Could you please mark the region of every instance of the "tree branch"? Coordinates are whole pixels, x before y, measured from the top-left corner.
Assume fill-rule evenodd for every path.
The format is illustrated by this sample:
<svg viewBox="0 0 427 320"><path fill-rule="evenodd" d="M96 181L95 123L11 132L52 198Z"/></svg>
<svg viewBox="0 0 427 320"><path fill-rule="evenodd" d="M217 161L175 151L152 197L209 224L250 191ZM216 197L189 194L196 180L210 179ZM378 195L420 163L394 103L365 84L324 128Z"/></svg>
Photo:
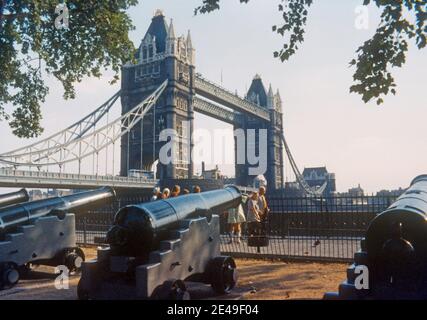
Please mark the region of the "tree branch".
<svg viewBox="0 0 427 320"><path fill-rule="evenodd" d="M0 17L0 22L1 20L5 20L7 19L9 20L20 17L25 17L30 15L27 13L20 13L18 14L1 14Z"/></svg>
<svg viewBox="0 0 427 320"><path fill-rule="evenodd" d="M0 0L0 33L2 29L2 25L1 22L3 17L3 13L5 5L5 1L7 0Z"/></svg>

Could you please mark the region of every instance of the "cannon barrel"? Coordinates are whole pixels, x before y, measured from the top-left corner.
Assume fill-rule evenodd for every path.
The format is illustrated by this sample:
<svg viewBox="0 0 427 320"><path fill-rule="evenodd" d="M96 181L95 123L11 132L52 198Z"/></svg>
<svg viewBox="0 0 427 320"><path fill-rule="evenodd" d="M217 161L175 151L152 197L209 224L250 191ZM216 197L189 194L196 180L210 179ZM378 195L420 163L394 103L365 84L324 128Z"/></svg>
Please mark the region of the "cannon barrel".
<svg viewBox="0 0 427 320"><path fill-rule="evenodd" d="M170 231L179 226L179 221L188 218L211 213L219 213L231 207L237 207L241 201L241 194L237 187L233 186L229 186L223 189L194 194L185 195L173 198L135 205L126 206L118 211L115 216L113 225L107 233L107 242L116 255L122 255L138 257L146 257L150 251L156 248L161 240L163 240L170 236Z"/></svg>
<svg viewBox="0 0 427 320"><path fill-rule="evenodd" d="M393 233L400 233L400 237L408 241L414 246L427 254L427 175L422 175L415 178L411 183L410 187L392 204L384 211L373 219L368 228L366 235L366 248L370 257L374 258L380 255L385 242L392 238Z"/></svg>
<svg viewBox="0 0 427 320"><path fill-rule="evenodd" d="M29 200L29 196L27 191L24 189L18 190L20 191L0 195L0 208L19 203L25 202Z"/></svg>
<svg viewBox="0 0 427 320"><path fill-rule="evenodd" d="M394 285L407 286L407 287L419 285L424 288L427 280L427 275L425 271L427 267L427 175L422 175L417 177L412 181L410 186L395 202L384 211L375 217L370 224L366 233L365 240L365 244L371 280L375 283L394 283Z"/></svg>
<svg viewBox="0 0 427 320"><path fill-rule="evenodd" d="M22 204L18 204L0 209L0 230L4 231L5 230L26 223L55 211L71 212L75 213L77 211L90 208L105 203L107 203L115 197L115 190L109 187L104 187L99 189L76 193L71 195L40 200L35 201Z"/></svg>
<svg viewBox="0 0 427 320"><path fill-rule="evenodd" d="M377 215L371 222L361 243L361 249L354 256L354 263L347 270L347 280L340 284L338 292L325 294L324 299L338 299L351 300L355 299L372 300L386 300L427 299L427 175L420 175L412 181L409 188L393 203L385 210ZM362 272L367 277L362 282L368 286L358 287L356 281ZM361 265L367 268L362 271L358 270Z"/></svg>

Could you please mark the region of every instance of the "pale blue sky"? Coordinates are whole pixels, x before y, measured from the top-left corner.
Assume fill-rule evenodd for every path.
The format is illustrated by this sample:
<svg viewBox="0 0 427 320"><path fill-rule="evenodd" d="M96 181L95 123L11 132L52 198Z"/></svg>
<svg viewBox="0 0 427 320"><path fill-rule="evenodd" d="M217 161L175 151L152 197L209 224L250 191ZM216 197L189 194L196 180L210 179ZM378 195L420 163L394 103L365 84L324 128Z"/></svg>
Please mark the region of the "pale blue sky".
<svg viewBox="0 0 427 320"><path fill-rule="evenodd" d="M138 45L146 30L156 9L161 7L168 19L173 18L176 34L186 34L187 30L191 30L196 53L196 69L209 79L219 83L223 72L223 86L243 94L256 73L260 73L266 86L271 82L275 90L279 87L284 104L284 117L285 133L299 167L326 165L329 171L336 173L338 190L343 191L360 183L367 192L407 186L411 179L419 174L427 172L427 136L425 132L427 109L425 90L427 83L425 75L427 69L426 50L420 51L412 47L404 68L393 72L398 83L398 95L386 97L384 105L378 107L373 103L365 105L357 94L349 94L353 70L348 67L348 63L354 56L355 49L372 35L378 22L378 10L370 6L370 29L358 30L354 27L356 6L361 4L363 0L317 0L311 9L305 42L296 56L285 64L273 58L272 52L281 47L283 39L271 32L271 26L282 21L276 7L278 0L252 0L246 5L241 5L238 0L223 0L222 10L208 15L196 16L192 13L201 0L144 0L129 12L136 27L130 38ZM77 85L77 98L73 101L63 101L62 88L52 79L48 79L50 94L43 107L45 134L52 133L79 119L112 95L119 86L109 86L108 75L101 79L88 79ZM29 143L13 136L5 122L0 122L0 131L3 141L0 148L1 152ZM212 129L228 126L198 114L195 126ZM232 173L232 166L222 168L228 174Z"/></svg>

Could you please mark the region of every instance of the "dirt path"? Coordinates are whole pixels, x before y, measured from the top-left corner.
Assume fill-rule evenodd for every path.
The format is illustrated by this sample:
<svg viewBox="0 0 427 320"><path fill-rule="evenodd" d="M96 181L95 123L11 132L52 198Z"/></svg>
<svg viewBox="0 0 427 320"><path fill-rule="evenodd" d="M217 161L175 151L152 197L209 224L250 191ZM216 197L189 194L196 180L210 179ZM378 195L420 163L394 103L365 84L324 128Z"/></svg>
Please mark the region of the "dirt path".
<svg viewBox="0 0 427 320"><path fill-rule="evenodd" d="M346 264L338 263L288 263L280 261L270 261L247 259L236 259L239 273L239 280L238 291L243 293L243 299L321 299L326 291L336 291L340 282L345 279ZM31 278L21 280L16 287L6 290L0 291L0 300L73 300L77 298L76 289L79 279L79 275L71 276L69 283L69 289L56 290L54 283L56 276L53 268L45 267L38 267L31 273ZM86 248L85 252L88 259L95 257L95 250Z"/></svg>
<svg viewBox="0 0 427 320"><path fill-rule="evenodd" d="M345 279L347 264L339 263L287 263L280 261L275 262L258 260L246 260L238 259L239 281L239 287L250 287L251 293L245 295L244 299L254 299L258 300L267 299L321 299L326 291L338 291L338 285Z"/></svg>

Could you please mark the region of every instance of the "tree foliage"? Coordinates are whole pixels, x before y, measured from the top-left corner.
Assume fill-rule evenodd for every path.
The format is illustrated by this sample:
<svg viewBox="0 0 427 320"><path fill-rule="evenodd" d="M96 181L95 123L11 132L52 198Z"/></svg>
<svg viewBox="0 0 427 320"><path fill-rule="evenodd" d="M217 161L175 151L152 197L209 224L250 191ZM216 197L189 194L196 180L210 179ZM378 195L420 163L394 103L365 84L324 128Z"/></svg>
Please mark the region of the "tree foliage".
<svg viewBox="0 0 427 320"><path fill-rule="evenodd" d="M365 103L374 99L379 104L383 103L383 97L389 93L396 94L396 84L391 72L392 67L402 67L405 63L410 40L415 40L416 46L420 49L425 48L426 44L427 28L426 22L427 18L427 0L363 0L363 5L367 6L372 2L382 10L381 19L374 36L357 49L355 58L351 60L350 66L355 67L353 78L354 82L349 91L360 94ZM282 13L284 23L278 26L273 26L273 31L288 39L280 50L274 52L274 56L286 62L298 50L298 46L304 42L305 27L307 22L310 7L314 0L279 0L278 10ZM220 9L220 0L202 0L202 4L195 9L195 13L207 13ZM405 10L413 17L415 22L411 22L406 17ZM246 3L250 0L240 0L240 2Z"/></svg>
<svg viewBox="0 0 427 320"><path fill-rule="evenodd" d="M42 133L40 107L49 91L43 79L43 73L52 75L61 82L64 89L64 99L75 98L74 84L81 81L85 76L100 77L103 69L113 68L115 75L111 82L117 81L121 65L133 57L134 47L127 34L133 27L130 19L126 12L129 7L137 4L137 0L120 0L108 1L86 0L70 0L66 2L69 14L68 28L59 28L55 23L58 17L57 5L61 1L55 0L0 0L0 120L8 120L14 134L20 137L36 137ZM12 105L12 111L7 112L6 105Z"/></svg>

